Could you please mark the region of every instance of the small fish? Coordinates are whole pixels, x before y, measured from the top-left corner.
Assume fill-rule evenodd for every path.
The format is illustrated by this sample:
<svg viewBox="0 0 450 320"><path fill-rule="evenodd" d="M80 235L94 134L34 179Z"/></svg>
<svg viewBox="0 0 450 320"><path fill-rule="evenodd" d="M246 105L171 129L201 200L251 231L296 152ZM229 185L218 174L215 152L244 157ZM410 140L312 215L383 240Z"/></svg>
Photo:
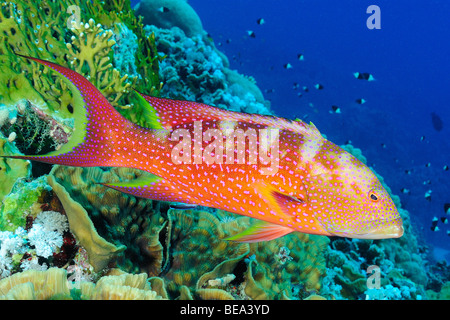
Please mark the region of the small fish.
<svg viewBox="0 0 450 320"><path fill-rule="evenodd" d="M431 184L431 180L425 180L424 182L423 180L423 185L427 185Z"/></svg>
<svg viewBox="0 0 450 320"><path fill-rule="evenodd" d="M287 64L284 64L284 68L286 69L290 69L294 67L289 63L285 63Z"/></svg>
<svg viewBox="0 0 450 320"><path fill-rule="evenodd" d="M325 87L323 85L318 83L319 84L315 84L314 86L317 90L321 90Z"/></svg>
<svg viewBox="0 0 450 320"><path fill-rule="evenodd" d="M353 74L356 79L371 81L373 81L375 80L372 74L368 73L364 73L356 72Z"/></svg>
<svg viewBox="0 0 450 320"><path fill-rule="evenodd" d="M447 230L447 235L450 236L450 230Z"/></svg>
<svg viewBox="0 0 450 320"><path fill-rule="evenodd" d="M421 142L425 141L425 136L421 136L420 139Z"/></svg>
<svg viewBox="0 0 450 320"><path fill-rule="evenodd" d="M386 144L385 143L381 143L381 147L384 149L387 148Z"/></svg>
<svg viewBox="0 0 450 320"><path fill-rule="evenodd" d="M439 221L440 220L436 217L432 217L434 218L431 221L431 228L430 226L431 231L435 232L439 231L439 226L438 228L437 224Z"/></svg>
<svg viewBox="0 0 450 320"><path fill-rule="evenodd" d="M366 101L364 98L358 98L360 99L356 99L355 102L361 105L367 102Z"/></svg>
<svg viewBox="0 0 450 320"><path fill-rule="evenodd" d="M148 120L149 128L137 125L124 118L88 80L74 71L47 61L29 57L25 57L60 73L73 92L76 102L73 108L75 130L70 140L58 150L42 155L13 155L4 157L77 167L123 167L139 169L144 173L136 180L121 182L101 182L103 186L136 196L155 200L210 207L254 218L258 220L248 230L225 239L243 242L255 242L276 239L292 232L366 239L380 239L401 237L403 233L402 219L387 191L372 171L355 157L323 137L314 124L274 117L228 111L195 102L158 98L135 92ZM224 138L241 139L243 150L249 157L240 158L234 143L224 146L219 143Z"/></svg>
<svg viewBox="0 0 450 320"><path fill-rule="evenodd" d="M449 166L448 165L444 165L443 168L444 171L448 171L449 170Z"/></svg>
<svg viewBox="0 0 450 320"><path fill-rule="evenodd" d="M304 92L308 92L309 90L307 86L303 86L302 88Z"/></svg>
<svg viewBox="0 0 450 320"><path fill-rule="evenodd" d="M256 37L256 35L253 31L249 30L248 29L247 33L249 37L254 38Z"/></svg>
<svg viewBox="0 0 450 320"><path fill-rule="evenodd" d="M169 8L163 6L159 8L158 7L157 11L164 13L170 12Z"/></svg>
<svg viewBox="0 0 450 320"><path fill-rule="evenodd" d="M426 191L424 196L427 201L431 201L431 197L432 191L431 189Z"/></svg>
<svg viewBox="0 0 450 320"><path fill-rule="evenodd" d="M340 107L336 106L337 105L332 105L330 113L337 113L337 114L341 113L341 111Z"/></svg>
<svg viewBox="0 0 450 320"><path fill-rule="evenodd" d="M446 214L450 214L450 203L445 203L444 206L444 211Z"/></svg>
<svg viewBox="0 0 450 320"><path fill-rule="evenodd" d="M402 188L400 191L404 194L409 194L407 195L411 194L411 191L410 190L406 188Z"/></svg>
<svg viewBox="0 0 450 320"><path fill-rule="evenodd" d="M429 228L434 232L438 232L440 230L438 226L436 225L434 225Z"/></svg>
<svg viewBox="0 0 450 320"><path fill-rule="evenodd" d="M446 217L441 217L441 222L445 224L448 224L448 218Z"/></svg>
<svg viewBox="0 0 450 320"><path fill-rule="evenodd" d="M425 164L425 167L429 168L430 166L431 168L431 163L429 162Z"/></svg>
<svg viewBox="0 0 450 320"><path fill-rule="evenodd" d="M434 112L432 112L431 115L432 124L434 129L439 132L440 131L443 129L443 122L441 118Z"/></svg>
<svg viewBox="0 0 450 320"><path fill-rule="evenodd" d="M258 25L261 25L265 23L265 20L262 18L258 18L260 19L256 19L258 20L256 21Z"/></svg>
<svg viewBox="0 0 450 320"><path fill-rule="evenodd" d="M298 89L300 85L299 84L295 82L293 85L293 89L296 90Z"/></svg>
<svg viewBox="0 0 450 320"><path fill-rule="evenodd" d="M304 95L300 92L297 93L298 97L302 97Z"/></svg>
<svg viewBox="0 0 450 320"><path fill-rule="evenodd" d="M407 175L411 175L412 171L411 169L407 169L404 171Z"/></svg>
<svg viewBox="0 0 450 320"><path fill-rule="evenodd" d="M302 53L298 53L300 54L297 54L297 58L299 61L303 61L304 59L304 55Z"/></svg>

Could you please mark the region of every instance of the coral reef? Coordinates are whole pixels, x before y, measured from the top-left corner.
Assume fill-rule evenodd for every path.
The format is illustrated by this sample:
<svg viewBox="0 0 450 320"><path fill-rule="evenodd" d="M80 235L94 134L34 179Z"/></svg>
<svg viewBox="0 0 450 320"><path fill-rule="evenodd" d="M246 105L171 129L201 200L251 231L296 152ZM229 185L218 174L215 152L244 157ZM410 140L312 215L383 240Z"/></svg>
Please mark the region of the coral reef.
<svg viewBox="0 0 450 320"><path fill-rule="evenodd" d="M171 208L169 203L139 198L105 187L102 183L133 180L146 173L128 168L81 168L54 166L50 169L38 164L2 158L0 162L0 199L0 299L216 299L239 300L262 299L449 299L449 267L443 264L432 267L410 221L408 212L401 207L400 199L386 185L404 221L405 234L401 239L376 241L326 237L295 233L270 241L250 244L222 240L247 228L253 223L252 219L209 208L182 210ZM72 132L71 110L75 94L61 77L14 54L18 53L50 60L73 69L87 77L122 114L138 124L145 126L147 120L131 87L148 94L199 101L230 110L271 115L272 111L253 79L230 69L227 59L205 35L198 17L184 0L143 1L137 11L145 14L146 27L134 14L128 1L89 2L74 0L63 2L44 0L37 2L2 2L0 11L0 155L22 152L29 154L51 151L66 143ZM375 287L368 282L374 266L378 267L380 281ZM361 150L345 144L344 149L366 163ZM151 8L167 7L170 12L147 11Z"/></svg>
<svg viewBox="0 0 450 320"><path fill-rule="evenodd" d="M169 29L174 26L180 28L189 37L206 35L206 33L203 29L202 23L198 15L188 3L184 0L142 0L136 5L135 9L137 15L142 15L144 18L143 23L150 25L154 25L160 28Z"/></svg>
<svg viewBox="0 0 450 320"><path fill-rule="evenodd" d="M159 300L163 298L156 292L152 290L147 279L147 275L143 273L139 274L128 274L120 272L115 272L113 270L109 274L99 279L95 285L91 282L83 282L79 284L80 290L80 298L83 300Z"/></svg>
<svg viewBox="0 0 450 320"><path fill-rule="evenodd" d="M120 272L111 271L109 275L105 275L98 280L96 284L85 281L74 284L67 279L67 274L66 270L57 268L51 268L45 271L30 270L20 273L18 273L0 281L0 300L47 300L51 299L78 300L158 300L163 298L155 292L151 290L145 274L127 274Z"/></svg>
<svg viewBox="0 0 450 320"><path fill-rule="evenodd" d="M4 197L8 195L12 191L13 187L17 180L25 178L29 176L30 172L30 163L14 159L0 158L0 181L2 181L0 188L0 199L3 202ZM18 149L11 143L10 139L6 138L0 131L0 155L10 155L18 152Z"/></svg>
<svg viewBox="0 0 450 320"><path fill-rule="evenodd" d="M15 274L0 281L0 299L11 300L32 300L61 299L69 297L70 293L65 269L51 268L46 271L30 270L20 273Z"/></svg>
<svg viewBox="0 0 450 320"><path fill-rule="evenodd" d="M155 34L157 50L166 56L160 64L160 77L164 83L161 92L163 96L201 102L230 110L252 113L271 114L269 102L265 100L254 79L250 77L246 77L228 68L228 60L215 47L213 43L198 36L187 37L182 30L176 27L169 29L161 29L149 24L144 28L146 32Z"/></svg>
<svg viewBox="0 0 450 320"><path fill-rule="evenodd" d="M85 210L76 202L72 200L68 194L54 179L52 175L48 175L48 182L52 189L56 194L62 205L70 223L70 229L73 233L79 242L86 250L89 257L89 261L93 268L98 271L104 269L115 255L126 248L123 246L116 246L108 242L98 235L94 227Z"/></svg>

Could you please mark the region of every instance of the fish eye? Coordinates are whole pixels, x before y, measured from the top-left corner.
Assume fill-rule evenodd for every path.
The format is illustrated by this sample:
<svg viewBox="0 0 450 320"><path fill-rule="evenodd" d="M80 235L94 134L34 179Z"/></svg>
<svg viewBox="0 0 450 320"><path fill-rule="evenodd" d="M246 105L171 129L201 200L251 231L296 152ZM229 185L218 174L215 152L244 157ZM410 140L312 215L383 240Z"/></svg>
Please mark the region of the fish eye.
<svg viewBox="0 0 450 320"><path fill-rule="evenodd" d="M369 191L368 195L370 200L374 202L377 202L379 199L378 195L372 190L370 191Z"/></svg>

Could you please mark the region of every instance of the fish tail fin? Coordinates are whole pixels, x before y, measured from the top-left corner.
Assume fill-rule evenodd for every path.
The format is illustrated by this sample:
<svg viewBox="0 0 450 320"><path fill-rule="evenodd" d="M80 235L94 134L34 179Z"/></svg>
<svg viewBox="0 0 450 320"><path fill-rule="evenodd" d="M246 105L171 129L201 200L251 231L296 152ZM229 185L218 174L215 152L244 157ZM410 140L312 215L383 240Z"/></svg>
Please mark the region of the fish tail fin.
<svg viewBox="0 0 450 320"><path fill-rule="evenodd" d="M133 124L125 118L118 112L114 108L100 92L97 88L81 75L72 70L54 63L36 58L16 54L22 57L44 65L64 76L68 83L74 93L75 102L73 108L74 130L68 142L59 149L43 155L7 156L8 158L12 158L37 161L54 164L89 167L96 166L111 166L118 165L117 160L113 151L113 147L117 139L126 132L132 131Z"/></svg>

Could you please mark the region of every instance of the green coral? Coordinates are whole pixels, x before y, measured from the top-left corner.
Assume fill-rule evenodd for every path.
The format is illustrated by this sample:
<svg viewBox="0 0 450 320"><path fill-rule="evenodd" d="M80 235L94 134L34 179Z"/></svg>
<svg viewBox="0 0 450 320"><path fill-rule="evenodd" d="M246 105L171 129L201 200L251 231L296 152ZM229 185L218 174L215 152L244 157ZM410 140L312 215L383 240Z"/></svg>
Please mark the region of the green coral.
<svg viewBox="0 0 450 320"><path fill-rule="evenodd" d="M44 177L39 178L30 182L23 179L18 180L11 193L4 198L0 207L0 230L13 231L17 229L17 227L25 227L26 220L26 216L30 215L35 217L38 212L40 212L41 199L41 195L44 190L49 189Z"/></svg>
<svg viewBox="0 0 450 320"><path fill-rule="evenodd" d="M0 185L0 199L3 203L3 198L10 193L16 181L19 179L28 177L30 174L30 166L29 162L20 161L20 160L4 158L0 158L0 181L2 182ZM19 150L0 132L0 155L10 155L15 153Z"/></svg>

